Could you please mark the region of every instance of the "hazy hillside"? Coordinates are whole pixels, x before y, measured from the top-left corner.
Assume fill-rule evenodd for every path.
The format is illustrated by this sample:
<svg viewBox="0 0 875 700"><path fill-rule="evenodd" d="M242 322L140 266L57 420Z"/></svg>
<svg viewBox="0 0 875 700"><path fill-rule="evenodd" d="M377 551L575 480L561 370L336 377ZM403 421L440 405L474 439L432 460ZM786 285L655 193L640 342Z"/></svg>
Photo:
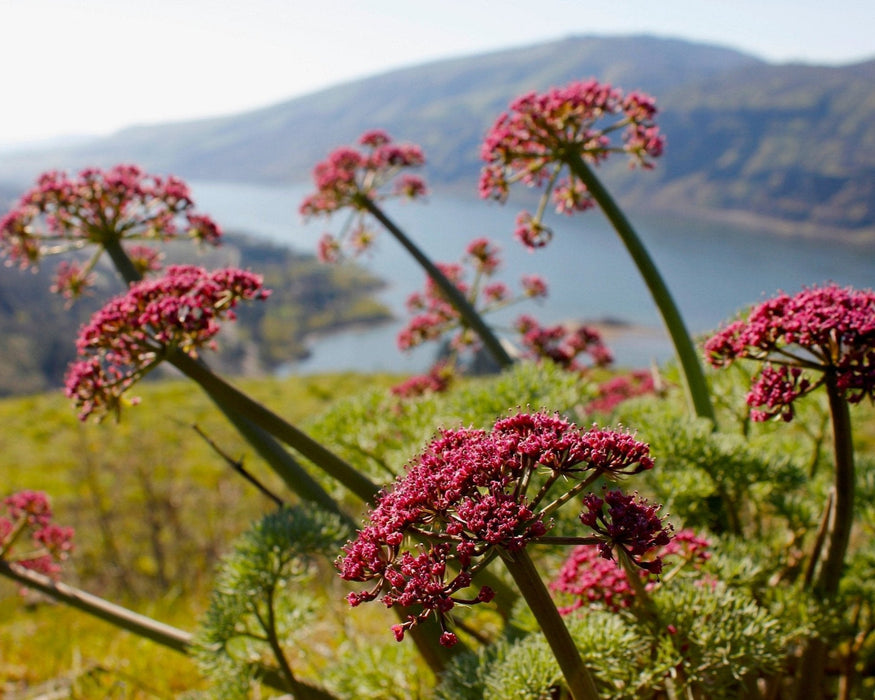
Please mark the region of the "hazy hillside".
<svg viewBox="0 0 875 700"><path fill-rule="evenodd" d="M22 157L6 156L0 166L0 179L32 173L52 162L69 167L85 163L109 164L128 158L156 170L172 171L189 178L259 181L299 180L308 176L313 164L335 145L356 138L365 128L384 127L399 138L415 140L426 148L432 177L444 182L476 168L478 145L487 127L515 94L590 75L628 87L639 86L657 95L684 82L699 82L718 73L759 62L738 52L679 41L639 37L624 38L571 38L553 43L433 63L400 70L332 88L257 111L222 118L124 130L111 137L71 149Z"/></svg>
<svg viewBox="0 0 875 700"><path fill-rule="evenodd" d="M514 95L593 76L629 89L640 88L656 96L662 109L661 123L668 136L668 149L655 173L630 177L624 167L610 174L612 185L632 203L700 216L753 216L812 234L813 224L829 234L841 229L848 238L875 233L875 93L872 89L875 62L837 68L795 65L775 66L730 49L652 37L603 38L575 37L547 44L417 66L342 85L264 109L224 118L131 129L74 149L5 157L0 164L0 182L31 177L41 169L134 161L156 171L173 172L188 178L256 182L283 182L306 179L314 163L336 145L352 141L366 128L383 127L398 138L416 141L424 147L429 161L427 174L432 183L475 186L480 141L486 129Z"/></svg>
<svg viewBox="0 0 875 700"><path fill-rule="evenodd" d="M308 355L307 342L309 334L335 331L352 324L377 323L390 319L390 311L374 297L384 284L360 268L352 265L328 266L320 263L311 255L304 255L262 241L231 234L220 248L199 252L188 244L166 245L167 263L193 263L212 269L226 265L253 269L264 277L264 285L273 292L267 301L240 305L237 323L226 323L218 340L218 353L208 353L210 364L226 373L257 375ZM95 292L69 307L59 295L50 292L54 263L48 260L37 273L3 268L0 281L0 396L39 392L60 387L69 362L75 358L75 341L79 327L112 295L123 289L109 265L99 267Z"/></svg>

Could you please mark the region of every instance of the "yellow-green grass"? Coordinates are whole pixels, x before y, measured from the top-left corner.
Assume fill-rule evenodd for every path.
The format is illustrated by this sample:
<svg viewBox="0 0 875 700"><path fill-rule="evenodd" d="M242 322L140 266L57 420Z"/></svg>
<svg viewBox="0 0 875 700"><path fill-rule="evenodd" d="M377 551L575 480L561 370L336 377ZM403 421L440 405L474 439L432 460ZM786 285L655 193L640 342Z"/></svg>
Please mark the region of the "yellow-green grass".
<svg viewBox="0 0 875 700"><path fill-rule="evenodd" d="M125 410L119 422L81 423L61 392L0 400L0 497L21 489L42 490L50 495L57 524L76 527L75 550L61 579L190 632L207 604L215 562L236 536L273 505L239 477L193 429L194 424L284 498L290 495L194 384L178 378L139 384L134 392L142 402ZM72 689L72 697L172 697L202 683L192 660L77 611L29 596L21 598L17 584L0 578L0 696L29 698L30 689L52 681ZM334 401L371 387L390 386L398 377L334 374L316 376L241 380L235 384L292 422L301 425Z"/></svg>

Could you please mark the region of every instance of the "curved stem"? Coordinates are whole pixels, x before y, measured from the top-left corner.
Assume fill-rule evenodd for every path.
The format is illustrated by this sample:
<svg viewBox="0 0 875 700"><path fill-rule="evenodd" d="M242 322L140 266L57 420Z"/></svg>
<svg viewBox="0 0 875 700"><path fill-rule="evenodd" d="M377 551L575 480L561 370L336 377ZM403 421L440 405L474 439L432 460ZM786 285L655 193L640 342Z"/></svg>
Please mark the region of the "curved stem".
<svg viewBox="0 0 875 700"><path fill-rule="evenodd" d="M342 459L273 412L244 394L186 354L178 352L167 358L169 362L200 385L215 402L232 413L239 415L299 452L364 501L372 503L379 490L378 486Z"/></svg>
<svg viewBox="0 0 875 700"><path fill-rule="evenodd" d="M598 693L593 676L583 662L575 644L526 549L511 553L502 549L501 555L508 569L535 617L550 646L568 685L572 697L576 700L598 700Z"/></svg>
<svg viewBox="0 0 875 700"><path fill-rule="evenodd" d="M631 224L610 194L577 152L569 152L563 157L571 170L584 184L620 237L642 276L662 317L671 338L682 369L691 406L697 416L709 419L716 427L716 419L703 369L688 331L677 307L654 262Z"/></svg>
<svg viewBox="0 0 875 700"><path fill-rule="evenodd" d="M500 341L471 304L460 291L401 229L369 198L362 196L360 200L361 205L387 229L415 259L439 288L449 302L461 316L463 323L477 334L492 357L502 369L511 366L514 362Z"/></svg>
<svg viewBox="0 0 875 700"><path fill-rule="evenodd" d="M830 597L838 592L844 562L850 539L854 513L854 458L850 414L847 401L841 396L834 376L829 375L825 381L829 402L833 433L835 465L835 480L834 484L835 498L829 522L826 554L814 590L823 596Z"/></svg>

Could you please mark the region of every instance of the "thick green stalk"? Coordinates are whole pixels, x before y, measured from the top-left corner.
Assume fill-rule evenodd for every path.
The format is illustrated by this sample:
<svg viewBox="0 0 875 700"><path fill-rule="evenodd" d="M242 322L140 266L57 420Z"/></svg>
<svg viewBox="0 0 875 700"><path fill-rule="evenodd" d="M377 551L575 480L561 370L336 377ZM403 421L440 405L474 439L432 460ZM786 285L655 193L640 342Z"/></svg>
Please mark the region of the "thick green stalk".
<svg viewBox="0 0 875 700"><path fill-rule="evenodd" d="M107 238L102 244L120 275L126 284L130 285L141 280L142 276L124 250L120 242L117 238Z"/></svg>
<svg viewBox="0 0 875 700"><path fill-rule="evenodd" d="M855 486L854 459L850 413L847 401L843 398L836 384L835 376L829 375L825 383L829 402L833 433L835 467L834 498L827 534L827 546L825 558L815 585L815 591L823 597L833 597L838 591L846 554L849 544L854 515L854 492Z"/></svg>
<svg viewBox="0 0 875 700"><path fill-rule="evenodd" d="M174 353L167 361L201 386L214 401L225 409L239 415L299 452L365 502L373 502L380 488L345 461L292 425L265 407L244 394L189 356L183 353Z"/></svg>
<svg viewBox="0 0 875 700"><path fill-rule="evenodd" d="M664 321L681 365L691 406L697 416L706 418L716 425L716 418L703 370L690 335L675 303L659 271L635 230L613 198L577 152L569 152L564 155L564 159L575 176L581 180L617 232L641 274Z"/></svg>
<svg viewBox="0 0 875 700"><path fill-rule="evenodd" d="M359 201L401 244L415 259L439 288L449 302L461 316L463 323L477 334L488 351L500 368L505 369L515 362L488 325L461 292L439 269L370 198L362 196Z"/></svg>
<svg viewBox="0 0 875 700"><path fill-rule="evenodd" d="M501 555L510 573L539 624L558 663L574 700L598 700L598 693L593 676L583 662L575 644L533 562L525 548L513 553L502 551Z"/></svg>
<svg viewBox="0 0 875 700"><path fill-rule="evenodd" d="M849 406L839 391L834 375L828 375L825 384L828 396L832 423L835 465L835 478L826 526L826 551L814 587L815 594L822 600L828 600L838 593L853 523L854 511L854 489L855 485L853 445ZM797 675L794 697L800 700L821 695L829 652L826 641L819 635L808 639L802 655ZM812 556L819 557L820 547L818 543Z"/></svg>

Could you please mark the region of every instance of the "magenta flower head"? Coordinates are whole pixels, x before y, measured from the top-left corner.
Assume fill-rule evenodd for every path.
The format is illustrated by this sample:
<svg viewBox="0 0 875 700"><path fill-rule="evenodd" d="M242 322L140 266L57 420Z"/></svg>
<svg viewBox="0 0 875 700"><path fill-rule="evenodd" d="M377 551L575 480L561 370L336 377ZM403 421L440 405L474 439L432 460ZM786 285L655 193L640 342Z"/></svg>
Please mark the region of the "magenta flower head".
<svg viewBox="0 0 875 700"><path fill-rule="evenodd" d="M439 360L426 374L414 376L394 386L390 390L393 395L401 399L410 399L432 393L444 393L449 389L455 377L455 372L453 367Z"/></svg>
<svg viewBox="0 0 875 700"><path fill-rule="evenodd" d="M584 499L584 510L580 517L581 522L605 537L604 541L597 546L604 559L614 559L614 549L619 548L638 566L648 572L658 574L662 569L662 561L660 557L650 558L646 557L654 550L669 544L672 539L672 529L670 525L666 525L658 515L660 505L652 505L634 495L626 495L618 490L605 491L604 498L590 493Z"/></svg>
<svg viewBox="0 0 875 700"><path fill-rule="evenodd" d="M569 371L581 372L592 366L602 367L610 364L613 360L612 354L603 341L599 332L595 329L585 325L569 327L564 325L542 326L531 316L523 315L516 320L516 329L520 333L522 343L528 357L535 360L548 360ZM582 359L589 356L588 362Z"/></svg>
<svg viewBox="0 0 875 700"><path fill-rule="evenodd" d="M134 165L118 165L108 170L86 169L73 178L62 172L49 172L42 175L35 186L21 197L17 207L0 219L0 254L22 268L36 266L45 255L77 250L89 244L104 246L138 240L166 240L178 237L181 232L198 241L215 245L219 243L221 233L218 226L208 217L194 213L188 186L179 178L148 175ZM89 273L99 253L83 268L68 266L61 270L55 285L56 290L69 296L78 295L87 284Z"/></svg>
<svg viewBox="0 0 875 700"><path fill-rule="evenodd" d="M595 398L584 407L584 412L589 415L595 413L610 413L626 400L640 396L656 393L657 388L653 372L648 370L634 370L627 374L617 375L597 386Z"/></svg>
<svg viewBox="0 0 875 700"><path fill-rule="evenodd" d="M368 249L373 242L373 234L366 221L367 202L375 203L391 197L414 199L423 198L427 193L425 182L420 177L403 172L407 169L422 166L425 161L422 151L418 146L410 144L396 144L385 132L376 130L364 133L358 140L362 150L346 147L338 148L314 168L313 177L317 190L301 203L300 212L305 217L328 216L344 208L351 208L357 215L342 240L326 233L318 247L320 259L326 262L336 262L345 248L356 254Z"/></svg>
<svg viewBox="0 0 875 700"><path fill-rule="evenodd" d="M67 370L66 393L81 410L81 420L92 414L101 416L111 410L119 411L122 394L138 380L174 352L196 353L197 349L212 342L219 329L219 320L234 319L234 309L238 302L266 298L270 292L263 289L261 277L246 271L225 268L210 273L198 266L169 266L162 277L143 281L131 286L127 293L111 300L81 329L77 342L78 360Z"/></svg>
<svg viewBox="0 0 875 700"><path fill-rule="evenodd" d="M372 584L369 589L348 595L351 606L380 598L385 605L413 608L405 622L393 628L399 641L407 629L433 616L440 622L443 644L454 643L455 637L446 634L451 612L458 604L471 605L491 600L493 593L486 586L462 598L481 566L497 553L518 551L544 537L552 525L551 514L599 476L616 477L652 467L647 447L624 434L597 430L584 431L555 414L520 414L497 421L491 431L464 429L443 431L380 498L356 540L346 544L337 564L342 579ZM633 548L634 528L628 524L623 544ZM569 489L551 501L547 499L554 485Z"/></svg>
<svg viewBox="0 0 875 700"><path fill-rule="evenodd" d="M58 526L52 523L52 511L46 493L27 490L22 490L7 497L1 502L6 509L6 515L0 515L0 559L13 562L25 568L50 576L56 576L61 570L60 565L69 555L73 548L72 540L74 533L72 528Z"/></svg>
<svg viewBox="0 0 875 700"><path fill-rule="evenodd" d="M860 402L864 397L875 398L875 294L870 290L857 290L831 285L807 288L793 296L781 294L753 308L744 319L732 322L705 343L706 357L714 367L727 366L737 359L751 359L763 363L746 398L752 408L751 418L761 421L777 415L788 421L794 416L794 401L829 381L849 403Z"/></svg>
<svg viewBox="0 0 875 700"><path fill-rule="evenodd" d="M436 265L451 283L457 287L481 316L485 315L526 300L544 298L547 294L547 286L543 279L535 275L522 276L519 293L514 293L505 283L491 280L501 266L500 248L486 238L476 238L470 242L460 263L440 263ZM446 296L432 278L427 277L424 290L413 294L407 299L407 308L411 314L410 321L398 332L397 341L399 349L406 351L425 343L438 340L453 333L449 346L457 354L466 351L474 351L479 347L476 336L466 327L458 310L448 301Z"/></svg>
<svg viewBox="0 0 875 700"><path fill-rule="evenodd" d="M517 237L529 248L541 247L550 241L551 231L541 222L544 209L550 198L559 213L568 214L589 209L594 203L585 185L570 170L564 174L570 154L592 164L602 163L611 153L622 152L629 156L633 165L652 168L654 159L662 154L664 140L653 120L657 110L652 98L636 91L626 95L620 90L593 80L570 83L563 88L553 88L542 94L528 93L511 103L509 111L500 115L486 137L480 154L486 163L481 174L479 189L482 197L505 201L512 183L521 182L528 186L546 188L536 215L522 212L517 221Z"/></svg>
<svg viewBox="0 0 875 700"><path fill-rule="evenodd" d="M601 605L614 612L630 606L635 596L635 591L629 582L626 570L615 560L604 557L599 545L579 545L573 549L560 570L555 580L551 582L550 588L571 601L560 609L560 613L567 614L584 606ZM678 569L689 566L698 571L711 557L709 541L690 530L682 530L673 534L670 543L655 548L645 556L652 561L681 560L671 564ZM645 569L642 573L648 589L655 585L654 575Z"/></svg>

